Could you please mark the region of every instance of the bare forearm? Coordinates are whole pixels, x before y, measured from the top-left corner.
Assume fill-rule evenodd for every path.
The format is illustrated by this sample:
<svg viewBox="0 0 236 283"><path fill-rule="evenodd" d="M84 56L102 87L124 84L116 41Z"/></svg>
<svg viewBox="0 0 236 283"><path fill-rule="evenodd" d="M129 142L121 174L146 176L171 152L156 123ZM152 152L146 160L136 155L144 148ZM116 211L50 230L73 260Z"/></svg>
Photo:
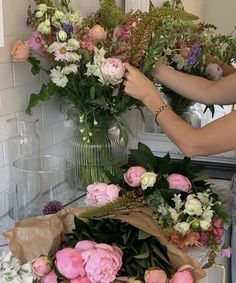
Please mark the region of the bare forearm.
<svg viewBox="0 0 236 283"><path fill-rule="evenodd" d="M206 104L208 105L213 104L230 104L235 103L236 99L235 90L236 86L236 73L224 78L217 81L211 81L204 78L187 74L174 70L170 68L165 65L160 64L156 64L155 68L152 72L152 74L158 81L174 91L179 94L191 100ZM235 85L232 87L232 76L235 76ZM231 80L230 84L227 83ZM224 94L227 93L227 96Z"/></svg>

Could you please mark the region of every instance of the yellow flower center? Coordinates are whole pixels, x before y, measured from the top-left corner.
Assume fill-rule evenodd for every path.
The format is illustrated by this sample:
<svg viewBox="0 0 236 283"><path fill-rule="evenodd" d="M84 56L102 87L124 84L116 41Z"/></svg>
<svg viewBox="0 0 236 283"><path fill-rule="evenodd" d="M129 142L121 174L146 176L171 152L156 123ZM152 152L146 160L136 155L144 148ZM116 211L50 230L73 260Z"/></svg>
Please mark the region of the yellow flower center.
<svg viewBox="0 0 236 283"><path fill-rule="evenodd" d="M41 43L41 38L40 37L36 37L35 40L36 43Z"/></svg>
<svg viewBox="0 0 236 283"><path fill-rule="evenodd" d="M67 51L65 47L62 47L60 50L61 55L62 54L65 54Z"/></svg>

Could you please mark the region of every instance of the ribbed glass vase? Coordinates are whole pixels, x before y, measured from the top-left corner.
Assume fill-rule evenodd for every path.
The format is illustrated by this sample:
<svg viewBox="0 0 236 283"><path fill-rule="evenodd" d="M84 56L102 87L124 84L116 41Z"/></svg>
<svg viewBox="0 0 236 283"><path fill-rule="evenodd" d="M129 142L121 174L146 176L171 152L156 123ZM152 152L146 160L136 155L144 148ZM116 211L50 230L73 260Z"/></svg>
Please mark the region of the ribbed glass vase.
<svg viewBox="0 0 236 283"><path fill-rule="evenodd" d="M127 162L127 147L123 140L119 136L119 130L116 126L112 126L109 130L104 138L102 142L91 141L90 143L85 142L82 136L79 131L79 128L76 128L72 144L72 148L73 154L77 164L77 168L79 185L80 190L86 191L88 185L92 184L96 182L105 182L109 181L105 173L107 171L113 173L122 165Z"/></svg>

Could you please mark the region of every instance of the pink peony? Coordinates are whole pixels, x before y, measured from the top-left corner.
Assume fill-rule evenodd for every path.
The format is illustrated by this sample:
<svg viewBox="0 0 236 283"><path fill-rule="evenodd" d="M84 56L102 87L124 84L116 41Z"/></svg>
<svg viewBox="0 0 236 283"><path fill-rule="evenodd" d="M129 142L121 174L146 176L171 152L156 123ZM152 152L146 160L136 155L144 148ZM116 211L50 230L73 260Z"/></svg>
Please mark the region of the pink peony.
<svg viewBox="0 0 236 283"><path fill-rule="evenodd" d="M130 167L127 172L123 175L125 181L129 186L133 187L137 187L141 185L141 176L146 172L145 168L144 168L140 166L132 166L134 167Z"/></svg>
<svg viewBox="0 0 236 283"><path fill-rule="evenodd" d="M14 45L11 52L12 58L13 56L13 61L26 61L28 58L30 54L29 42L27 41L17 41Z"/></svg>
<svg viewBox="0 0 236 283"><path fill-rule="evenodd" d="M93 26L90 30L89 33L92 40L92 41L99 42L100 42L106 39L107 33L102 26L101 26L97 24L98 25Z"/></svg>
<svg viewBox="0 0 236 283"><path fill-rule="evenodd" d="M226 248L222 248L221 251L221 256L230 258L232 253L232 248L230 247Z"/></svg>
<svg viewBox="0 0 236 283"><path fill-rule="evenodd" d="M64 248L56 253L56 259L55 263L58 270L62 275L69 279L74 279L80 276L85 276L85 271L82 258L80 254L76 249L68 248Z"/></svg>
<svg viewBox="0 0 236 283"><path fill-rule="evenodd" d="M43 39L42 34L36 31L32 33L30 38L29 39L29 46L32 50L36 50L36 51L41 49L44 45L45 44L45 40Z"/></svg>
<svg viewBox="0 0 236 283"><path fill-rule="evenodd" d="M95 183L93 184L88 186L87 188L86 203L94 207L101 206L107 203L115 201L118 198L119 194L120 188L116 185L111 184L109 185L105 183Z"/></svg>
<svg viewBox="0 0 236 283"><path fill-rule="evenodd" d="M164 270L158 269L149 269L151 270L146 270L144 276L145 283L167 283L168 281L168 279L166 274Z"/></svg>
<svg viewBox="0 0 236 283"><path fill-rule="evenodd" d="M219 80L223 75L223 71L219 65L214 63L211 63L207 65L206 70L207 73L212 80Z"/></svg>
<svg viewBox="0 0 236 283"><path fill-rule="evenodd" d="M189 265L185 265L180 268L179 269L170 280L169 283L194 283L194 279L190 271L191 269L192 271L193 267Z"/></svg>
<svg viewBox="0 0 236 283"><path fill-rule="evenodd" d="M57 277L53 269L52 271L42 278L41 277L40 283L57 283L58 281L57 282Z"/></svg>
<svg viewBox="0 0 236 283"><path fill-rule="evenodd" d="M192 188L192 185L188 178L180 174L171 174L167 179L167 180L169 184L169 188L171 189L175 189L186 192L186 193L190 193Z"/></svg>
<svg viewBox="0 0 236 283"><path fill-rule="evenodd" d="M52 261L46 256L41 256L32 261L32 270L37 276L42 277L43 277L49 273L52 269Z"/></svg>
<svg viewBox="0 0 236 283"><path fill-rule="evenodd" d="M74 279L70 280L70 283L90 283L90 282L87 276L83 276L85 277L78 277Z"/></svg>
<svg viewBox="0 0 236 283"><path fill-rule="evenodd" d="M83 258L86 274L89 280L93 283L101 282L103 283L107 283L111 282L115 280L118 272L122 265L122 250L117 247L111 246L107 244L95 244L90 241L82 241L82 243L78 242L75 248L80 253L82 258ZM85 248L90 246L91 247L86 250Z"/></svg>
<svg viewBox="0 0 236 283"><path fill-rule="evenodd" d="M116 58L106 58L102 66L101 67L101 71L104 77L105 83L109 82L109 83L113 85L117 84L121 82L123 77L124 77L125 69L124 65L120 59Z"/></svg>

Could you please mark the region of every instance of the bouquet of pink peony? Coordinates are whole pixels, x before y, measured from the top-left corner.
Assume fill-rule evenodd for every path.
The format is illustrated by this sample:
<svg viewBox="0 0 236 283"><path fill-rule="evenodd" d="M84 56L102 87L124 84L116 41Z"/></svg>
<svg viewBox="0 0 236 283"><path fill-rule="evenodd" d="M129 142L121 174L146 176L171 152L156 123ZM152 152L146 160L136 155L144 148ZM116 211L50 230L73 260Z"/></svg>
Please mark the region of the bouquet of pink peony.
<svg viewBox="0 0 236 283"><path fill-rule="evenodd" d="M183 251L187 251L189 247L209 246L211 251L209 257L209 262L206 266L212 265L221 244L224 233L224 225L230 223L230 217L223 208L217 194L213 192L211 185L206 182L200 173L203 168L198 166L192 167L189 159L185 157L181 163L173 163L168 154L162 158L153 155L149 148L140 142L138 148L139 149L131 151L134 161L122 167L121 173L115 176L107 172L112 184L106 184L96 183L89 186L86 198L87 203L91 206L98 207L86 212L81 216L91 217L108 215L116 211L138 207L146 206L151 209L154 220L162 227L165 236L168 241Z"/></svg>
<svg viewBox="0 0 236 283"><path fill-rule="evenodd" d="M116 4L115 0L100 0L100 10L88 17L83 17L79 10L73 11L69 0L59 0L56 5L52 0L35 0L36 6L33 12L29 6L27 23L31 26L33 31L28 41L23 42L18 41L12 50L13 60L18 61L28 57L28 61L32 64L32 73L37 74L41 69L47 72L50 79L49 83L43 84L39 94L32 94L27 109L27 113L31 114L31 109L40 102L49 100L54 94L58 94L62 102L62 110L80 126L84 140L88 142L107 133L110 121L116 122L121 131L123 138L127 139L128 125L121 115L132 107L141 107L141 102L123 94L124 88L122 84L124 73L123 61L127 61L136 66L140 67L154 30L161 25L165 18L191 20L196 19L196 17L184 11L168 7L152 9L148 14L140 11L132 13L125 13L121 7ZM43 67L45 60L47 64Z"/></svg>

